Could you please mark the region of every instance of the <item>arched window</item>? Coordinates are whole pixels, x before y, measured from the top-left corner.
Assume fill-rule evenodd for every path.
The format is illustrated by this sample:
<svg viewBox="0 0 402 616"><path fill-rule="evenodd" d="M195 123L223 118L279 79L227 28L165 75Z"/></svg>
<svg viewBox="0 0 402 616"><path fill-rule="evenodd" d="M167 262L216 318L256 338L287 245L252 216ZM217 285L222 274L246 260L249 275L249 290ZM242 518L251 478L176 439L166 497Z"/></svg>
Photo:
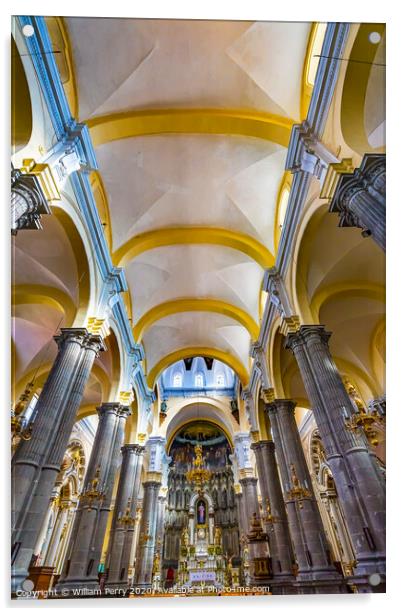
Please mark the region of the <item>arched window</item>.
<svg viewBox="0 0 402 616"><path fill-rule="evenodd" d="M174 374L173 379L173 387L182 387L183 383L183 375L180 373L178 372Z"/></svg>
<svg viewBox="0 0 402 616"><path fill-rule="evenodd" d="M204 378L202 373L197 373L195 376L195 387L203 387L204 385Z"/></svg>
<svg viewBox="0 0 402 616"><path fill-rule="evenodd" d="M225 377L223 373L218 373L216 376L216 386L219 387L224 387L225 385Z"/></svg>

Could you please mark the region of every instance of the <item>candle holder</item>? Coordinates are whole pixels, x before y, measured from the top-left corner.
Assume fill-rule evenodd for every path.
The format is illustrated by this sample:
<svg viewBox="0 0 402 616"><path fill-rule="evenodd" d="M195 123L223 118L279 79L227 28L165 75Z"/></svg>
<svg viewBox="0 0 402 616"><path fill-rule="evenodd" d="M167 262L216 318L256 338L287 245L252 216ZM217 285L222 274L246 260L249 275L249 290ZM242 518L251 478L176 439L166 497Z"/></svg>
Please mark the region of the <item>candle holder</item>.
<svg viewBox="0 0 402 616"><path fill-rule="evenodd" d="M129 497L127 504L124 515L119 518L118 521L121 525L127 528L131 528L134 527L136 518L134 517L130 514L131 506L131 500Z"/></svg>
<svg viewBox="0 0 402 616"><path fill-rule="evenodd" d="M296 471L294 463L290 464L291 477L291 481L292 485L290 489L287 493L287 498L290 500L297 500L300 509L304 508L302 500L307 498L311 498L311 492L306 488L301 485L300 481L297 476Z"/></svg>
<svg viewBox="0 0 402 616"><path fill-rule="evenodd" d="M23 414L30 399L32 390L35 382L31 381L27 385L24 391L20 396L15 408L11 410L11 432L13 445L20 439L28 441L32 436L32 425L25 426Z"/></svg>
<svg viewBox="0 0 402 616"><path fill-rule="evenodd" d="M96 500L99 504L103 501L105 497L105 493L102 488L99 487L100 465L98 465L94 476L86 490L81 493L80 497L84 503L88 505L88 512L94 508L93 505Z"/></svg>

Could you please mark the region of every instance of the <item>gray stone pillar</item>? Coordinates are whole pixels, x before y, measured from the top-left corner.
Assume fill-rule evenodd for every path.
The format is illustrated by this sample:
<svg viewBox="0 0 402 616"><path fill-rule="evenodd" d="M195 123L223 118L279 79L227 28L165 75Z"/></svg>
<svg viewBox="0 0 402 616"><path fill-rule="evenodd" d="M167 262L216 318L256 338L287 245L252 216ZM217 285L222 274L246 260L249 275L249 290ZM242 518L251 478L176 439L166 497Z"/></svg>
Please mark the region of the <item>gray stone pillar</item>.
<svg viewBox="0 0 402 616"><path fill-rule="evenodd" d="M257 491L257 478L252 475L240 477L239 482L242 488L243 497L242 495L245 517L246 533L250 532L253 515L255 513L258 519L260 519L260 510Z"/></svg>
<svg viewBox="0 0 402 616"><path fill-rule="evenodd" d="M147 478L143 485L144 491L143 504L143 508L138 546L134 579L135 586L148 587L152 586L152 572L156 538L157 506L159 492L162 480L162 474L158 472L148 472Z"/></svg>
<svg viewBox="0 0 402 616"><path fill-rule="evenodd" d="M371 236L378 245L385 251L386 233L386 163L384 154L365 154L360 167L350 174L341 174L333 197L331 202L329 211L338 213L340 218L339 226L353 226L362 228L364 236Z"/></svg>
<svg viewBox="0 0 402 616"><path fill-rule="evenodd" d="M63 328L60 335L54 337L59 347L58 353L37 404L37 413L32 428L32 438L28 441L21 441L12 459L12 543L13 547L12 568L12 591L17 590L28 574L28 568L42 524L49 506L49 502L82 398L85 386L87 382L97 353L104 349L102 340L100 336L90 334L86 329L76 328L67 329Z"/></svg>
<svg viewBox="0 0 402 616"><path fill-rule="evenodd" d="M341 592L341 577L337 572L332 562L331 555L314 493L297 426L294 415L295 404L292 400L278 399L266 406L271 424L272 432L284 491L289 523L289 528L298 567L297 579L296 583L302 593L327 593Z"/></svg>
<svg viewBox="0 0 402 616"><path fill-rule="evenodd" d="M324 447L328 463L331 469L356 556L357 564L355 572L358 576L373 573L385 573L385 486L381 470L370 450L364 435L355 430L348 429L345 423L353 416L354 409L330 352L328 342L330 335L323 326L313 325L303 325L298 332L289 334L287 340L287 346L292 349L299 367L305 387L311 403L317 425Z"/></svg>
<svg viewBox="0 0 402 616"><path fill-rule="evenodd" d="M19 170L12 170L11 175L11 229L13 234L16 234L19 229L41 229L40 217L44 214L50 214L50 209L45 195L42 189L39 179L35 174L23 173Z"/></svg>
<svg viewBox="0 0 402 616"><path fill-rule="evenodd" d="M136 444L129 444L122 447L122 462L116 498L108 551L108 570L107 587L117 586L122 587L128 584L128 577L134 533L136 513L141 482L141 476L143 461L144 447Z"/></svg>
<svg viewBox="0 0 402 616"><path fill-rule="evenodd" d="M77 588L98 588L98 566L100 562L108 518L111 508L112 494L117 471L120 461L120 452L124 438L124 433L126 418L130 413L129 409L117 403L105 403L98 407L99 421L85 479L84 489L80 497L71 538L67 553L67 560L57 587L64 591Z"/></svg>
<svg viewBox="0 0 402 616"><path fill-rule="evenodd" d="M273 574L278 583L294 582L292 567L294 559L288 525L286 510L275 457L275 446L272 440L264 440L251 445L255 455L263 504L264 518L271 518L265 520L268 535ZM269 503L269 507L267 511L267 503Z"/></svg>
<svg viewBox="0 0 402 616"><path fill-rule="evenodd" d="M239 534L241 539L246 538L247 532L247 522L245 509L244 504L243 494L240 489L240 485L235 485L235 499L237 510L237 515L239 523Z"/></svg>
<svg viewBox="0 0 402 616"><path fill-rule="evenodd" d="M158 497L158 501L157 505L158 509L157 511L156 534L156 549L160 549L162 554L162 548L164 536L165 511L166 503L166 496L160 494Z"/></svg>

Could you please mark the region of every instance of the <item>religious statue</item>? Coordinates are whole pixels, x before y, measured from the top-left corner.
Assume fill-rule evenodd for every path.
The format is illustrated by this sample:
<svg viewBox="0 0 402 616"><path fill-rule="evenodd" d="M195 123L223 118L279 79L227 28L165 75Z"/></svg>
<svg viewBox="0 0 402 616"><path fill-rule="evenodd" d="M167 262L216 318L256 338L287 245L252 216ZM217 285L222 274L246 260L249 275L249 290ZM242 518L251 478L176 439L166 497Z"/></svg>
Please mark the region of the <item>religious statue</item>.
<svg viewBox="0 0 402 616"><path fill-rule="evenodd" d="M60 541L62 541L66 534L67 530L67 524L66 522L63 526L60 536Z"/></svg>
<svg viewBox="0 0 402 616"><path fill-rule="evenodd" d="M292 464L290 465L291 475L291 480L293 488L297 488L296 489L300 488L300 482L296 474L296 472L294 464Z"/></svg>
<svg viewBox="0 0 402 616"><path fill-rule="evenodd" d="M198 502L197 509L197 523L200 524L205 524L205 516L206 510L204 502L202 500Z"/></svg>
<svg viewBox="0 0 402 616"><path fill-rule="evenodd" d="M153 567L152 571L153 575L156 575L158 572L159 574L160 566L160 558L158 550L155 554L153 563Z"/></svg>
<svg viewBox="0 0 402 616"><path fill-rule="evenodd" d="M188 547L189 543L189 538L188 529L185 527L182 532L181 537L181 541L184 546Z"/></svg>
<svg viewBox="0 0 402 616"><path fill-rule="evenodd" d="M343 380L346 389L355 411L359 414L363 414L367 412L366 411L364 404L362 400L359 396L356 389L352 384L346 376Z"/></svg>
<svg viewBox="0 0 402 616"><path fill-rule="evenodd" d="M219 545L221 544L222 534L220 527L216 526L215 528L214 535L214 543L215 545Z"/></svg>

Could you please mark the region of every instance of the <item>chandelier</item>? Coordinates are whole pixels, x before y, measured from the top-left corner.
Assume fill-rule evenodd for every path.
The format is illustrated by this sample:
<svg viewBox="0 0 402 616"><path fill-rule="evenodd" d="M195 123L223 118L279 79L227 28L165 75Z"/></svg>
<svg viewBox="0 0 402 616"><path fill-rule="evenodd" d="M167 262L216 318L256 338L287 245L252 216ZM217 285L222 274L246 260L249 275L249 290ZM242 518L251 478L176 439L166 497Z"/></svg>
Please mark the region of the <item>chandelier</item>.
<svg viewBox="0 0 402 616"><path fill-rule="evenodd" d="M209 481L211 477L212 473L204 467L204 462L202 456L202 446L198 444L194 447L195 457L192 469L186 473L186 477L189 482L195 485L196 488L201 489L203 485Z"/></svg>

